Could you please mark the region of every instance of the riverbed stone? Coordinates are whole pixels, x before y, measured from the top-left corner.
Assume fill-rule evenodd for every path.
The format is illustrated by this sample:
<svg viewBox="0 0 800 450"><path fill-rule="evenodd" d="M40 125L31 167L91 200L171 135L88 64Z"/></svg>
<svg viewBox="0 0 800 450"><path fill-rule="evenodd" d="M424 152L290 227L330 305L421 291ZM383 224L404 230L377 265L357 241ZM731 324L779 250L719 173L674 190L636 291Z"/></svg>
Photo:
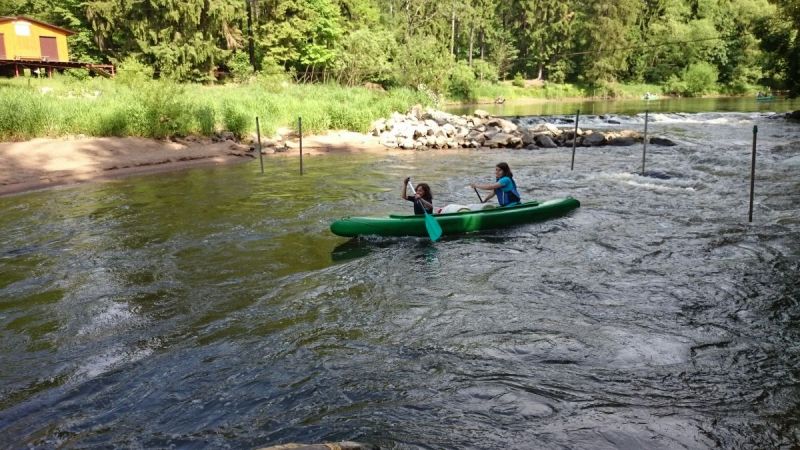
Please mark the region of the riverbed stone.
<svg viewBox="0 0 800 450"><path fill-rule="evenodd" d="M676 146L677 144L671 140L663 137L651 137L649 141L651 143L650 144L662 146Z"/></svg>

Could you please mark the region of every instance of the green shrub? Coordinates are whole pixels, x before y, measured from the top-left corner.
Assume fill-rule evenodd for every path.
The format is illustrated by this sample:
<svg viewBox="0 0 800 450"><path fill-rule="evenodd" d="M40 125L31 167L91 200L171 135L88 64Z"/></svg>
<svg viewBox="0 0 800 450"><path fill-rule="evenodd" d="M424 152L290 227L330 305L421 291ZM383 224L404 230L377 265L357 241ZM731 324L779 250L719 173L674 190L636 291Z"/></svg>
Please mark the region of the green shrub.
<svg viewBox="0 0 800 450"><path fill-rule="evenodd" d="M142 101L143 109L141 131L144 136L160 139L171 136L184 136L189 135L193 124L192 109L188 103L182 86L168 81L149 82L142 92Z"/></svg>
<svg viewBox="0 0 800 450"><path fill-rule="evenodd" d="M47 110L40 94L29 90L22 90L10 95L6 92L0 92L0 137L7 139L28 139L44 135L47 128Z"/></svg>
<svg viewBox="0 0 800 450"><path fill-rule="evenodd" d="M690 96L696 96L716 91L716 84L718 77L718 72L716 68L709 63L705 62L699 62L693 64L686 69L683 75L683 79L686 84L686 90L684 94Z"/></svg>
<svg viewBox="0 0 800 450"><path fill-rule="evenodd" d="M475 74L472 69L467 64L462 61L457 63L451 70L448 79L448 84L447 89L450 96L455 99L471 101L476 98L475 92L476 86Z"/></svg>
<svg viewBox="0 0 800 450"><path fill-rule="evenodd" d="M132 57L129 57L125 59L118 65L115 80L117 82L127 86L133 86L145 83L153 79L154 70L153 67L142 63Z"/></svg>
<svg viewBox="0 0 800 450"><path fill-rule="evenodd" d="M245 137L250 127L250 117L236 106L235 104L229 102L224 105L223 110L223 122L225 130L232 132L237 138L241 139Z"/></svg>
<svg viewBox="0 0 800 450"><path fill-rule="evenodd" d="M84 81L89 78L89 74L88 70L84 69L77 69L71 68L64 71L65 75L70 78L79 81Z"/></svg>
<svg viewBox="0 0 800 450"><path fill-rule="evenodd" d="M102 115L98 119L97 129L96 134L100 136L109 136L122 137L129 136L131 130L130 113L121 109L116 109Z"/></svg>
<svg viewBox="0 0 800 450"><path fill-rule="evenodd" d="M248 54L244 52L240 51L234 53L232 57L228 60L227 65L229 68L234 81L238 83L243 83L249 81L252 76L253 76L254 72L253 68L250 63Z"/></svg>
<svg viewBox="0 0 800 450"><path fill-rule="evenodd" d="M216 131L215 109L209 105L201 105L194 108L194 116L197 122L199 133L204 136L212 136Z"/></svg>
<svg viewBox="0 0 800 450"><path fill-rule="evenodd" d="M517 87L524 88L525 86L525 81L523 76L521 73L517 72L514 77L512 81L512 85Z"/></svg>
<svg viewBox="0 0 800 450"><path fill-rule="evenodd" d="M473 60L472 69L477 80L482 82L497 83L499 79L498 70L495 65L485 60L479 59Z"/></svg>
<svg viewBox="0 0 800 450"><path fill-rule="evenodd" d="M686 83L677 76L677 75L672 74L663 85L663 91L668 94L683 95L688 89Z"/></svg>

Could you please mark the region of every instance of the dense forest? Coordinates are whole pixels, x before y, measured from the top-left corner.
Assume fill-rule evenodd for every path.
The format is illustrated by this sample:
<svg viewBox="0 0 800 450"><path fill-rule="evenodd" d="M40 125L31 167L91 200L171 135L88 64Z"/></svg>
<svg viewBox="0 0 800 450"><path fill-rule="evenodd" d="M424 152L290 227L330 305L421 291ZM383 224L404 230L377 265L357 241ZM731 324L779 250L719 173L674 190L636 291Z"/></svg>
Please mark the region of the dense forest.
<svg viewBox="0 0 800 450"><path fill-rule="evenodd" d="M334 81L347 86L375 83L387 87L424 85L436 92L449 91L454 97L476 80L486 81L536 79L554 83L568 82L597 87L613 83L648 83L662 85L664 92L691 95L712 84L733 95L762 87L800 93L800 0L471 0L0 0L0 16L27 15L77 32L69 39L73 60L142 65L151 68L154 76L178 81L205 82L287 72L300 81Z"/></svg>

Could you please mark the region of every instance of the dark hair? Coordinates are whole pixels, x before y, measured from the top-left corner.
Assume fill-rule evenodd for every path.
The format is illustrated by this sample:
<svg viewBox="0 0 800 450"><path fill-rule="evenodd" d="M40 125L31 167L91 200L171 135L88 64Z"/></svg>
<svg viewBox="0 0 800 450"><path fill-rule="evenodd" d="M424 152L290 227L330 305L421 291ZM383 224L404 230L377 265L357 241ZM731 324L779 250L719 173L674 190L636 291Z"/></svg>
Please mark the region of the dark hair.
<svg viewBox="0 0 800 450"><path fill-rule="evenodd" d="M503 171L503 175L510 178L513 178L513 174L509 166L506 162L500 162L495 166Z"/></svg>
<svg viewBox="0 0 800 450"><path fill-rule="evenodd" d="M430 188L428 184L426 183L420 183L416 186L415 190L421 187L422 188L424 193L423 194L422 198L428 202L432 202L432 193Z"/></svg>

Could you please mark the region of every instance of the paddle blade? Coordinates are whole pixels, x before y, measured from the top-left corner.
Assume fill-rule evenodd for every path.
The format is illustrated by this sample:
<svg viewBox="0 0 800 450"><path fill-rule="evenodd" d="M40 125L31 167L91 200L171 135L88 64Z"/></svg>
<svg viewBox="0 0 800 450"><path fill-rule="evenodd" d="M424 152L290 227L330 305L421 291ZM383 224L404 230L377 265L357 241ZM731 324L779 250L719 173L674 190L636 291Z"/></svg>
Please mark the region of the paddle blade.
<svg viewBox="0 0 800 450"><path fill-rule="evenodd" d="M424 217L426 229L432 242L436 241L441 237L443 232L441 227L432 215L431 215L426 212Z"/></svg>

